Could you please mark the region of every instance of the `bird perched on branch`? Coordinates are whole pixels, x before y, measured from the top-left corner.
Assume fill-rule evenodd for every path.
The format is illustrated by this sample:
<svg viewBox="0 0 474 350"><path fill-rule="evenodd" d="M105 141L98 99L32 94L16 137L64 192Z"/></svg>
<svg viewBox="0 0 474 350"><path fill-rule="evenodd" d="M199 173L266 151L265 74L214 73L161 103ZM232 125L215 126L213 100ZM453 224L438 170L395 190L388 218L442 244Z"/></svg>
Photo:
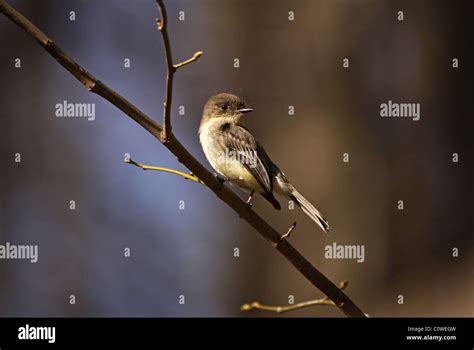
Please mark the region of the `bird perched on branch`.
<svg viewBox="0 0 474 350"><path fill-rule="evenodd" d="M256 138L241 123L242 117L252 111L240 97L226 93L221 93L210 98L205 104L199 130L200 143L209 162L218 174L224 177L225 181L231 181L250 194L248 204L255 192L259 193L272 204L275 209L280 211L281 207L274 194L279 194L297 203L305 213L328 234L329 226L327 221L322 215L308 200L304 198L288 180L284 174L272 161Z"/></svg>

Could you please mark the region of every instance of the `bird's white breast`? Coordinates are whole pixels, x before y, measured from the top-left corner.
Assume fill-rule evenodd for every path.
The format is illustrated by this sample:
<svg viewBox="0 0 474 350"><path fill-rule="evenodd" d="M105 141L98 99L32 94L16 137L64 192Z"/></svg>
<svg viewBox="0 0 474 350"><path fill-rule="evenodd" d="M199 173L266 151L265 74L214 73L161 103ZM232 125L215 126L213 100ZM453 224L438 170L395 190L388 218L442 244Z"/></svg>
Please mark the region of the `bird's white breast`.
<svg viewBox="0 0 474 350"><path fill-rule="evenodd" d="M216 172L220 175L231 181L244 189L253 190L260 192L263 190L257 180L239 160L226 157L224 154L226 150L222 148L222 145L218 144L219 129L223 122L222 120L209 120L199 128L199 134L200 142L207 159Z"/></svg>

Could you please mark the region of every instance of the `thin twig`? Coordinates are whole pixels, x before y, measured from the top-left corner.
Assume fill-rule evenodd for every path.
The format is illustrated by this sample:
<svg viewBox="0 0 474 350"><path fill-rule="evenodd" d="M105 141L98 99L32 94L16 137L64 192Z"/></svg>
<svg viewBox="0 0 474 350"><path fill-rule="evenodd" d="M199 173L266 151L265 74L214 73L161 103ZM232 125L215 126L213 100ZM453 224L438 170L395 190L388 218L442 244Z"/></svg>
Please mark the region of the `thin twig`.
<svg viewBox="0 0 474 350"><path fill-rule="evenodd" d="M161 137L161 142L167 142L172 137L171 114L171 106L173 87L173 77L176 69L173 64L171 49L167 28L168 20L166 8L164 5L163 0L155 0L161 14L161 18L156 20L157 27L160 32L162 37L166 60L167 69L166 88L166 93L164 102L163 123L163 129Z"/></svg>
<svg viewBox="0 0 474 350"><path fill-rule="evenodd" d="M159 171L171 173L183 177L184 179L191 180L198 183L205 185L204 183L195 176L176 170L168 168L155 166L151 166L140 163L134 161L130 158L126 159L125 158L125 163L133 165L142 169L145 170Z"/></svg>
<svg viewBox="0 0 474 350"><path fill-rule="evenodd" d="M240 309L243 311L258 310L274 312L278 313L282 313L308 307L319 305L323 305L336 306L334 302L327 297L324 298L302 302L293 305L283 306L272 306L266 305L256 301L251 303L243 304ZM339 285L340 290L343 290L347 287L348 283L347 281L342 281Z"/></svg>
<svg viewBox="0 0 474 350"><path fill-rule="evenodd" d="M160 13L160 18L156 19L156 25L161 34L163 45L165 52L166 64L167 68L166 89L165 99L163 103L164 108L163 117L163 128L161 137L161 141L164 143L168 142L172 137L171 113L173 86L173 82L174 74L177 69L196 61L202 56L202 51L197 52L189 59L177 64L173 64L172 54L168 32L167 26L168 24L168 18L166 8L164 5L163 0L155 0Z"/></svg>
<svg viewBox="0 0 474 350"><path fill-rule="evenodd" d="M169 137L170 133L165 134L168 138L162 136L162 127L119 94L102 83L78 64L40 30L26 18L3 0L0 0L0 12L33 37L42 47L91 92L97 94L114 105L139 124L159 141L176 156L177 160L186 167L223 201L228 205L244 220L266 239L299 271L317 288L330 298L341 310L344 314L350 317L367 317L360 308L342 291L314 266L295 248L286 240L280 241L281 234L256 213L235 193L226 186L222 186L221 182L210 172L174 137ZM165 100L170 102L165 106L170 106L171 100L171 94ZM164 117L168 124L170 120ZM157 0L159 5L162 1ZM170 124L168 128L170 132Z"/></svg>
<svg viewBox="0 0 474 350"><path fill-rule="evenodd" d="M198 60L201 56L204 53L201 51L197 51L199 52L195 52L195 54L189 59L177 64L173 65L173 66L175 69L176 70L186 65Z"/></svg>
<svg viewBox="0 0 474 350"><path fill-rule="evenodd" d="M290 237L291 234L295 228L297 224L296 220L290 227L285 234L280 237L280 242L285 239Z"/></svg>

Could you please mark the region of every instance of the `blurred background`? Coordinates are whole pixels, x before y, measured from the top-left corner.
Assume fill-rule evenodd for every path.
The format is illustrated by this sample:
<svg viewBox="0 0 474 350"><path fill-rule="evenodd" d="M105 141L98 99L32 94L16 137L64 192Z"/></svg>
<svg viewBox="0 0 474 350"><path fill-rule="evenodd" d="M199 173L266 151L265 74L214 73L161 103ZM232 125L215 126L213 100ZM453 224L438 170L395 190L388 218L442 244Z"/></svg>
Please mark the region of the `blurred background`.
<svg viewBox="0 0 474 350"><path fill-rule="evenodd" d="M348 295L371 316L474 316L474 249L472 217L472 130L468 121L472 87L466 73L473 35L466 1L232 0L167 0L170 38L175 62L189 58L196 50L205 52L200 60L176 73L172 114L175 135L209 168L196 134L203 105L211 95L224 91L242 95L255 110L247 116L246 124L265 146L267 151L298 189L324 213L331 225L331 236L327 237L299 209L289 210L286 202L279 213L260 197L254 199L254 209L283 233L296 220L299 224L289 241L334 282L349 280ZM90 93L28 36L4 16L0 16L0 128L0 244L38 244L39 262L0 260L0 316L277 316L263 312L241 313L240 304L256 300L270 305L286 305L291 294L298 302L323 296L247 224L205 187L166 173L146 172L123 163L124 153L130 153L135 161L186 171L166 149L130 119L106 101ZM153 21L159 15L153 0L8 1L89 71L161 123L166 71L162 43ZM389 101L421 104L421 120L416 122L406 118L380 118L380 104ZM365 261L324 259L324 247L333 243L365 245ZM55 118L55 104L64 102L96 104L96 121L79 118ZM343 316L337 308L312 307L280 316ZM459 69L452 68L452 58L459 58ZM452 163L452 153L459 153L459 163ZM15 58L21 58L21 69L14 68ZM349 58L350 68L343 69L343 58ZM69 304L69 295L76 295L76 305ZM76 210L69 210L70 199L76 201ZM288 11L294 11L295 21L288 21ZM404 21L397 21L398 11L404 11ZM397 210L398 200L404 200L404 210ZM185 115L178 115L178 106L185 106ZM178 304L179 295L185 295L185 305ZM21 163L15 163L15 153L21 153ZM351 161L343 163L343 153L348 153ZM451 256L454 248L460 249L458 258ZM295 115L288 115L288 106L294 106ZM131 257L124 257L124 248L130 248ZM76 21L70 21L70 11L75 11ZM184 11L185 21L179 21L179 11ZM398 295L404 296L404 305L398 304ZM240 68L234 68L234 59L239 58ZM240 257L234 257L234 248L239 248ZM123 67L128 57L131 67Z"/></svg>

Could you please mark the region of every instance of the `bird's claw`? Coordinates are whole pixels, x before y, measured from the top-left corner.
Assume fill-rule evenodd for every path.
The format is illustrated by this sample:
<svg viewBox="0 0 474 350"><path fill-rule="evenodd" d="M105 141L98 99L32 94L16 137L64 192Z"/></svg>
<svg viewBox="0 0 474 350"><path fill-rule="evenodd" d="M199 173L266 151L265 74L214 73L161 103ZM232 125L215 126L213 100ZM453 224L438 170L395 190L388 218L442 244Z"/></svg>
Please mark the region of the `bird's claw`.
<svg viewBox="0 0 474 350"><path fill-rule="evenodd" d="M227 180L219 175L220 174L215 173L213 174L218 183L218 189L221 190L224 184Z"/></svg>
<svg viewBox="0 0 474 350"><path fill-rule="evenodd" d="M254 194L254 191L252 191L247 200L246 203L249 207L250 208L252 208L252 204L251 201Z"/></svg>

